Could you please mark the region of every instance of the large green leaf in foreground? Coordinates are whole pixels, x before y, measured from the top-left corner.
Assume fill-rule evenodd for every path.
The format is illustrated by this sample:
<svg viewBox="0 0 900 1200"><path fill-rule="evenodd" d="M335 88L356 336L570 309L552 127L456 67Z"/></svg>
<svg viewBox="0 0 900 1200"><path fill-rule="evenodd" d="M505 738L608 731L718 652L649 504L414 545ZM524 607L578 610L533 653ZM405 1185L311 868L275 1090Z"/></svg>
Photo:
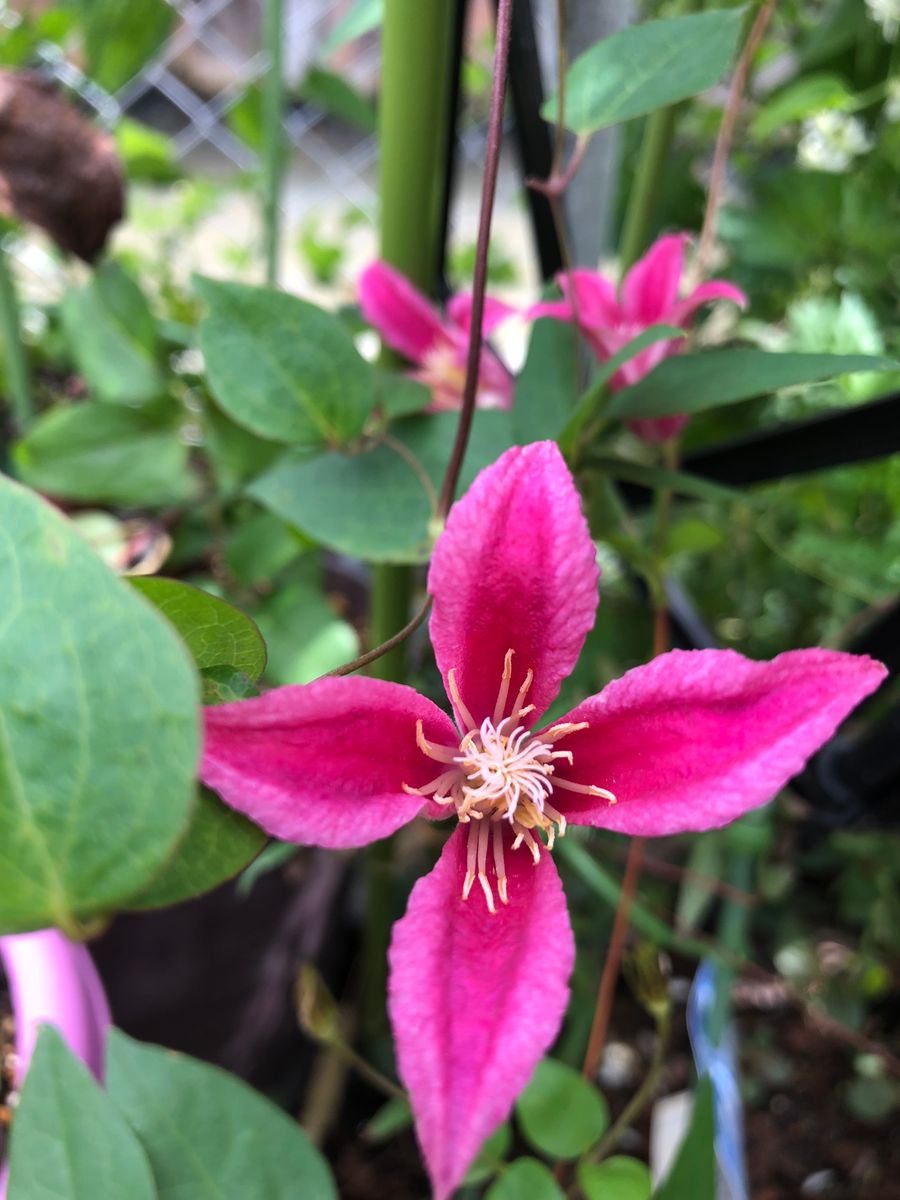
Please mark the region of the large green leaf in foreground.
<svg viewBox="0 0 900 1200"><path fill-rule="evenodd" d="M164 619L102 564L77 533L54 508L24 488L0 476L0 878L0 931L72 924L112 908L158 871L186 826L192 805L198 745L198 685L184 647Z"/></svg>
<svg viewBox="0 0 900 1200"><path fill-rule="evenodd" d="M106 1094L93 1079L84 1065L71 1053L56 1030L49 1026L42 1028L17 1109L12 1140L9 1200L112 1200L112 1196L130 1200L154 1200L157 1196L148 1159L135 1135Z"/></svg>
<svg viewBox="0 0 900 1200"><path fill-rule="evenodd" d="M134 1041L117 1031L112 1031L108 1042L107 1089L146 1149L154 1172L159 1200L307 1200L336 1200L337 1195L326 1163L294 1120L242 1082L219 1069L186 1056Z"/></svg>

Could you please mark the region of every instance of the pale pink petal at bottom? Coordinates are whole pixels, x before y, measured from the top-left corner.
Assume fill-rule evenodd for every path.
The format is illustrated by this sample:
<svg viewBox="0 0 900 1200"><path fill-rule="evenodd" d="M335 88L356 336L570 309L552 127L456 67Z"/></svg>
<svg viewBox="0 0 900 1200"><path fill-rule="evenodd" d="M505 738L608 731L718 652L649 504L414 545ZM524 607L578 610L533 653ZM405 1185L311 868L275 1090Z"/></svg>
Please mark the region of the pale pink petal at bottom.
<svg viewBox="0 0 900 1200"><path fill-rule="evenodd" d="M678 234L660 237L639 261L626 273L621 286L622 309L626 320L635 321L647 326L659 321L669 320L677 300L683 266L686 235Z"/></svg>
<svg viewBox="0 0 900 1200"><path fill-rule="evenodd" d="M490 296L485 296L482 326L483 336L488 337L502 324L518 312L515 307ZM473 299L472 293L458 293L447 302L447 315L450 321L465 334L469 333L471 325L471 315Z"/></svg>
<svg viewBox="0 0 900 1200"><path fill-rule="evenodd" d="M102 1079L106 1033L111 1022L107 1000L87 946L71 941L54 928L36 932L0 937L0 955L11 997L16 1031L16 1085L21 1086L36 1043L40 1024L51 1024L57 1029L71 1051L80 1058L98 1079Z"/></svg>
<svg viewBox="0 0 900 1200"><path fill-rule="evenodd" d="M886 669L871 658L822 649L786 652L770 662L754 662L730 650L673 651L629 672L561 720L588 721L589 729L570 734L560 745L573 753L574 766L560 769L560 775L572 782L595 785L614 792L617 804L556 788L552 802L573 823L599 826L642 837L719 828L768 801L803 767L809 757L825 743L848 714L885 679Z"/></svg>
<svg viewBox="0 0 900 1200"><path fill-rule="evenodd" d="M737 287L725 281L710 281L700 285L682 301L675 305L671 315L672 324L684 326L696 310L705 304L719 300L730 300L741 308L745 308L748 302L746 295Z"/></svg>
<svg viewBox="0 0 900 1200"><path fill-rule="evenodd" d="M559 876L549 854L542 850L538 867L527 851L506 851L510 903L491 915L477 884L468 901L460 899L466 864L466 828L460 826L448 841L434 870L414 886L406 915L395 925L390 950L389 1008L401 1077L409 1092L419 1140L437 1200L445 1200L458 1185L485 1139L507 1116L535 1066L557 1035L568 1000L568 982L574 959L574 943Z"/></svg>
<svg viewBox="0 0 900 1200"><path fill-rule="evenodd" d="M272 835L297 843L337 847L359 846L389 835L413 818L423 805L423 798L405 793L402 786L419 787L434 779L441 766L423 755L416 743L416 721L421 718L427 739L445 745L458 745L458 736L449 718L430 701L406 686L363 677L323 678L309 685L278 688L259 698L204 709L205 743L200 776L227 804L250 817Z"/></svg>
<svg viewBox="0 0 900 1200"><path fill-rule="evenodd" d="M466 494L456 503L435 546L428 577L428 589L435 600L429 628L437 662L449 690L449 672L455 668L462 697L476 723L493 715L507 650L514 650L508 708L512 704L530 668L535 678L526 699L537 707L529 723L552 703L562 680L572 671L594 618L597 602L596 554L572 477L555 443L542 442L510 449L478 476Z"/></svg>
<svg viewBox="0 0 900 1200"><path fill-rule="evenodd" d="M423 295L402 274L382 261L376 261L363 271L357 283L361 310L365 318L378 332L387 345L413 362L419 363L435 344L446 337L449 332L437 312Z"/></svg>

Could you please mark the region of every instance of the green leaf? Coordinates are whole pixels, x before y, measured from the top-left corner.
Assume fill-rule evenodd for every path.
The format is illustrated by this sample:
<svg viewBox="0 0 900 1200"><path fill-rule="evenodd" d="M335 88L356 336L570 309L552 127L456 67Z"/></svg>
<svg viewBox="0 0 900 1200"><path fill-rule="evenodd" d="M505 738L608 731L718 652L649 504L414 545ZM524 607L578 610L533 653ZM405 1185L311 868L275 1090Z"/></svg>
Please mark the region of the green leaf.
<svg viewBox="0 0 900 1200"><path fill-rule="evenodd" d="M526 362L516 382L515 401L511 414L512 426L517 443L524 444L534 441L555 438L573 412L578 396L578 334L573 325L550 318L542 318L535 322L531 332Z"/></svg>
<svg viewBox="0 0 900 1200"><path fill-rule="evenodd" d="M73 500L127 506L149 507L183 502L196 491L197 484L189 469L188 448L169 414L150 414L94 403L55 408L42 415L13 449L13 460L22 481L50 495Z"/></svg>
<svg viewBox="0 0 900 1200"><path fill-rule="evenodd" d="M199 745L197 680L185 649L167 622L125 583L113 576L61 514L27 490L0 477L0 680L0 928L11 931L58 925L70 930L77 921L110 910L158 872L188 824Z"/></svg>
<svg viewBox="0 0 900 1200"><path fill-rule="evenodd" d="M298 90L301 98L319 107L329 114L367 133L374 133L376 126L375 106L344 78L340 74L312 65Z"/></svg>
<svg viewBox="0 0 900 1200"><path fill-rule="evenodd" d="M383 18L384 0L356 0L352 7L334 27L320 49L321 56L326 56L345 44L379 27Z"/></svg>
<svg viewBox="0 0 900 1200"><path fill-rule="evenodd" d="M571 446L583 428L592 420L602 415L602 406L606 399L606 385L619 368L649 346L663 340L682 339L686 336L685 331L677 327L664 325L654 325L644 330L608 359L594 375L589 388L581 398L558 439L562 448Z"/></svg>
<svg viewBox="0 0 900 1200"><path fill-rule="evenodd" d="M122 160L129 182L169 183L178 178L181 173L175 159L172 141L163 134L138 121L125 117L119 117L114 132L117 152Z"/></svg>
<svg viewBox="0 0 900 1200"><path fill-rule="evenodd" d="M800 120L816 112L831 108L844 109L852 103L853 98L840 76L827 73L816 73L799 79L778 92L759 108L750 124L750 132L755 139L763 140L780 131L786 125Z"/></svg>
<svg viewBox="0 0 900 1200"><path fill-rule="evenodd" d="M363 1129L363 1135L366 1140L375 1143L387 1141L396 1134L412 1126L412 1111L408 1100L404 1097L393 1097L386 1102L366 1124Z"/></svg>
<svg viewBox="0 0 900 1200"><path fill-rule="evenodd" d="M421 383L406 376L384 371L376 371L377 406L388 416L394 418L411 415L422 412L431 402L431 390Z"/></svg>
<svg viewBox="0 0 900 1200"><path fill-rule="evenodd" d="M653 467L610 456L591 456L589 460L591 467L613 478L642 485L652 489L669 488L676 493L703 499L734 503L747 501L747 497L740 491L689 473Z"/></svg>
<svg viewBox="0 0 900 1200"><path fill-rule="evenodd" d="M304 551L304 542L284 523L270 513L256 510L242 523L232 530L226 551L227 565L239 582L251 587L271 581L277 574Z"/></svg>
<svg viewBox="0 0 900 1200"><path fill-rule="evenodd" d="M498 1177L485 1194L485 1200L564 1200L565 1195L556 1182L551 1171L542 1163L532 1158L524 1157L516 1160Z"/></svg>
<svg viewBox="0 0 900 1200"><path fill-rule="evenodd" d="M674 1164L667 1177L654 1194L653 1200L683 1200L688 1196L693 1200L715 1200L716 1194L713 1098L711 1085L708 1077L704 1076L698 1083L695 1095L693 1112L690 1125L679 1150Z"/></svg>
<svg viewBox="0 0 900 1200"><path fill-rule="evenodd" d="M859 371L884 371L897 369L898 363L883 357L853 354L847 355L792 353L776 353L750 348L737 348L674 356L667 359L635 385L617 393L611 400L607 411L610 416L625 419L656 417L698 412L762 395L781 388L816 382Z"/></svg>
<svg viewBox="0 0 900 1200"><path fill-rule="evenodd" d="M157 1194L147 1156L125 1120L82 1063L68 1049L58 1032L51 1025L42 1026L16 1111L11 1142L9 1193L11 1200L95 1200L101 1197L126 1197L130 1200L156 1200Z"/></svg>
<svg viewBox="0 0 900 1200"><path fill-rule="evenodd" d="M236 884L236 894L241 898L248 896L258 880L268 873L275 871L296 857L300 848L297 844L272 840L258 855L241 874Z"/></svg>
<svg viewBox="0 0 900 1200"><path fill-rule="evenodd" d="M163 0L142 0L139 8L130 0L77 0L86 59L86 70L91 80L110 92L115 92L131 80L162 45L171 30L176 14L172 7Z"/></svg>
<svg viewBox="0 0 900 1200"><path fill-rule="evenodd" d="M372 370L360 356L340 319L294 296L274 290L197 278L197 289L210 308L200 324L200 343L206 362L209 385L221 408L239 424L264 438L316 449L347 444L359 436L375 402Z"/></svg>
<svg viewBox="0 0 900 1200"><path fill-rule="evenodd" d="M324 596L316 556L310 556L309 560L299 564L295 576L277 589L262 605L256 615L270 648L270 660L266 677L279 685L307 683L357 656L359 652L358 636L351 625L338 617Z"/></svg>
<svg viewBox="0 0 900 1200"><path fill-rule="evenodd" d="M60 312L70 351L92 394L98 399L109 403L136 406L149 402L164 393L165 382L157 361L159 351L156 324L148 303L137 282L116 262L107 262L100 267L85 286L68 290L63 299Z"/></svg>
<svg viewBox="0 0 900 1200"><path fill-rule="evenodd" d="M706 12L650 21L626 28L594 45L575 60L568 72L566 82L565 123L568 129L579 134L587 134L683 100L714 85L729 67L736 51L745 9L741 8ZM542 116L551 124L557 120L558 100L554 95L542 107Z"/></svg>
<svg viewBox="0 0 900 1200"><path fill-rule="evenodd" d="M580 1164L577 1172L578 1184L587 1200L650 1200L652 1188L650 1172L644 1163L626 1156L614 1156L599 1164Z"/></svg>
<svg viewBox="0 0 900 1200"><path fill-rule="evenodd" d="M243 1200L256 1196L272 1200L336 1200L337 1194L327 1164L294 1120L242 1082L219 1069L180 1054L137 1042L114 1030L108 1042L107 1089L142 1142L153 1169L159 1200Z"/></svg>
<svg viewBox="0 0 900 1200"><path fill-rule="evenodd" d="M605 1100L595 1087L573 1068L557 1060L546 1058L538 1063L531 1081L516 1103L516 1114L524 1135L534 1147L550 1158L575 1158L589 1149L602 1135L608 1125L609 1115Z"/></svg>
<svg viewBox="0 0 900 1200"><path fill-rule="evenodd" d="M465 1175L462 1186L469 1187L486 1181L494 1176L504 1166L504 1161L512 1146L513 1134L509 1121L502 1123L486 1140L472 1165Z"/></svg>
<svg viewBox="0 0 900 1200"><path fill-rule="evenodd" d="M438 489L451 452L458 416L453 412L409 418L391 425L390 435L401 447L384 444L353 456L334 453L304 461L289 455L250 487L249 493L273 512L325 546L374 562L419 562L427 559L433 540L432 517L434 505L421 476L430 482L432 493ZM461 495L476 473L492 462L511 444L510 413L492 411L476 413L459 492Z"/></svg>
<svg viewBox="0 0 900 1200"><path fill-rule="evenodd" d="M134 577L128 581L169 620L185 642L199 669L224 666L232 667L256 681L263 672L266 662L266 647L259 629L251 619L229 603L198 588L177 580L155 577Z"/></svg>
<svg viewBox="0 0 900 1200"><path fill-rule="evenodd" d="M259 690L251 679L245 673L226 666L205 668L201 673L202 701L204 705L227 703L259 696Z"/></svg>
<svg viewBox="0 0 900 1200"><path fill-rule="evenodd" d="M716 894L715 882L724 877L725 863L724 844L718 831L709 831L693 840L686 866L686 872L679 889L675 915L676 927L681 931L697 929L707 914Z"/></svg>
<svg viewBox="0 0 900 1200"><path fill-rule="evenodd" d="M206 892L237 875L259 854L266 841L266 834L251 822L225 805L207 789L201 788L195 804L188 830L169 860L147 886L129 898L125 906L132 910L165 907Z"/></svg>

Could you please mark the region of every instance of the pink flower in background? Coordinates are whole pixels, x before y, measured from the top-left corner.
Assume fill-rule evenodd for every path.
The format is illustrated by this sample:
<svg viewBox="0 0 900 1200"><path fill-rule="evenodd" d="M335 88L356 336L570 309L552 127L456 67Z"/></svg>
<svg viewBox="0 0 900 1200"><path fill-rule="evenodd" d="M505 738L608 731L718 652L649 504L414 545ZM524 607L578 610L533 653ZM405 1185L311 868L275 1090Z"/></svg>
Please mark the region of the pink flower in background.
<svg viewBox="0 0 900 1200"><path fill-rule="evenodd" d="M20 1089L26 1074L41 1024L51 1024L58 1030L72 1052L80 1058L98 1079L102 1080L105 1038L111 1019L103 988L89 952L84 945L72 942L57 930L49 929L37 932L0 937L0 955L12 1001L16 1040L14 1076L15 1087ZM4 1165L0 1170L0 1199L6 1195L6 1169Z"/></svg>
<svg viewBox="0 0 900 1200"><path fill-rule="evenodd" d="M698 307L715 300L726 299L744 307L748 301L743 292L725 281L712 281L699 285L684 299L678 299L684 264L684 247L688 235L666 235L657 240L649 250L624 276L618 295L612 282L598 272L582 269L561 273L556 277L565 299L536 304L527 314L530 318L545 316L565 321L575 321L601 363L608 360L644 330L657 323L687 328ZM608 384L613 391L634 385L665 358L685 348L682 338L658 341L637 354L616 371ZM678 415L666 418L635 420L628 423L634 432L648 441L662 441L679 433L689 418Z"/></svg>
<svg viewBox="0 0 900 1200"><path fill-rule="evenodd" d="M448 302L446 319L442 318L425 297L401 274L383 262L376 261L363 272L358 281L358 291L362 313L388 346L417 366L409 375L431 389L433 399L428 411L458 410L462 403L471 321L472 298L470 294L458 294ZM513 378L489 348L485 347L481 353L476 404L481 408L510 408L513 397ZM498 300L486 297L482 332L486 338L516 310Z"/></svg>
<svg viewBox="0 0 900 1200"><path fill-rule="evenodd" d="M578 658L596 614L598 574L595 551L571 475L554 443L545 442L507 451L453 508L435 548L427 583L434 600L430 635L456 720L410 688L366 677L328 678L205 710L204 782L275 836L306 844L353 848L389 835L418 814L458 821L434 869L416 884L390 944L389 1006L401 1077L410 1094L419 1139L437 1200L445 1200L459 1184L484 1140L504 1118L558 1032L567 1004L574 943L561 884L550 851L571 822L639 836L719 828L773 797L861 699L878 687L886 670L870 659L819 649L788 652L769 662L753 662L731 651L673 652L637 668L547 726L535 728Z"/></svg>

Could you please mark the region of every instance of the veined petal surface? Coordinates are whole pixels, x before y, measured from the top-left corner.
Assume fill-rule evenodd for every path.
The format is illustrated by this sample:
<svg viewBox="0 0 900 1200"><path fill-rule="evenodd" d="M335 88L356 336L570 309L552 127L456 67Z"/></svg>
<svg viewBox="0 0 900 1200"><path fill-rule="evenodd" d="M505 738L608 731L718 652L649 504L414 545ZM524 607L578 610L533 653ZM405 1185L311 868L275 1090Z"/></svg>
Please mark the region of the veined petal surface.
<svg viewBox="0 0 900 1200"><path fill-rule="evenodd" d="M422 797L406 793L402 786L420 787L436 776L435 763L424 756L416 742L416 721L421 718L426 738L441 744L456 744L459 738L449 718L429 700L405 686L367 677L324 678L310 684L277 688L261 697L204 709L205 743L200 777L232 807L248 816L272 835L293 842L337 848L359 846L389 835L413 818L424 804Z"/></svg>
<svg viewBox="0 0 900 1200"><path fill-rule="evenodd" d="M401 1078L409 1091L419 1139L437 1200L445 1200L458 1186L485 1139L508 1114L535 1067L557 1035L568 1000L568 982L574 959L574 943L560 879L549 853L542 849L537 867L525 850L506 852L509 902L492 915L477 888L465 902L461 896L466 867L467 832L460 826L448 840L434 870L414 886L406 915L395 925L390 950L389 1006Z"/></svg>
<svg viewBox="0 0 900 1200"><path fill-rule="evenodd" d="M563 721L587 721L590 728L570 734L562 744L573 753L574 766L564 768L566 780L605 788L616 794L617 803L556 789L552 801L572 823L600 826L637 836L655 836L720 827L770 800L832 735L841 722L887 675L884 667L870 658L821 649L789 651L768 662L754 662L730 650L673 651L629 672L577 707Z"/></svg>

